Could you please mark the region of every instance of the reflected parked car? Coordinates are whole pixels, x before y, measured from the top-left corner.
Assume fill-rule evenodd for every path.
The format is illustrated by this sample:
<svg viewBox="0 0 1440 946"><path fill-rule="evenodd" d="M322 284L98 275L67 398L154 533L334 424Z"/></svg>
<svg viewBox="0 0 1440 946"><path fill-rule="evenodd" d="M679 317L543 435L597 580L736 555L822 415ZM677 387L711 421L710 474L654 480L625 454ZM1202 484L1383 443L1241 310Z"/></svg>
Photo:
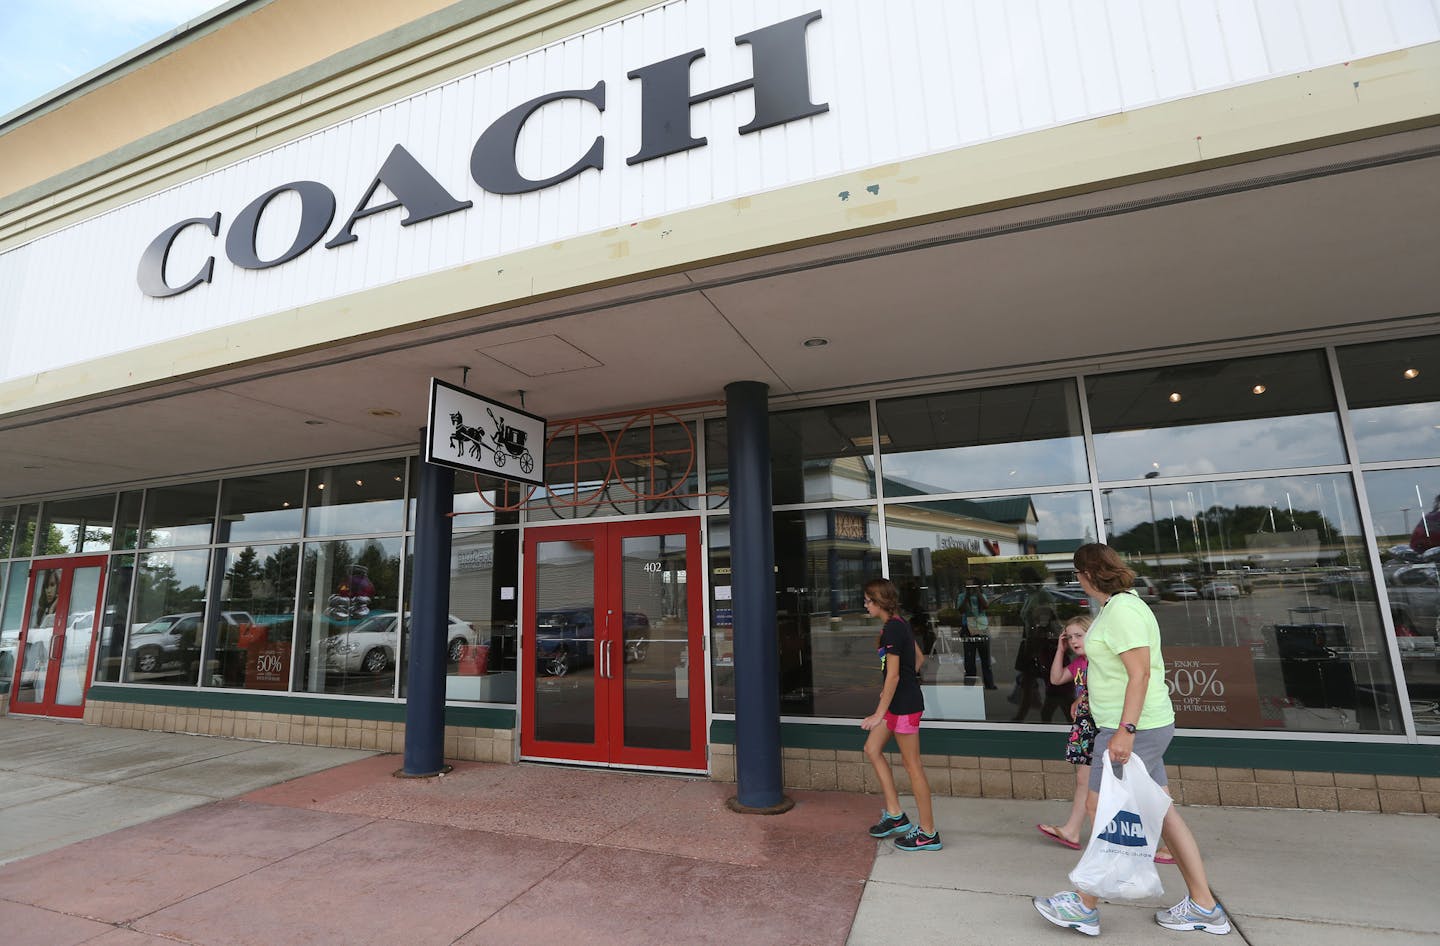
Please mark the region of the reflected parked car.
<svg viewBox="0 0 1440 946"><path fill-rule="evenodd" d="M1227 582L1211 582L1202 586L1199 590L1200 597L1215 600L1229 600L1238 599L1241 594L1239 587Z"/></svg>
<svg viewBox="0 0 1440 946"><path fill-rule="evenodd" d="M1161 594L1160 587L1154 580L1146 576L1136 576L1133 581L1132 586L1136 594L1144 600L1152 603L1160 598Z"/></svg>
<svg viewBox="0 0 1440 946"><path fill-rule="evenodd" d="M536 653L538 669L549 675L562 676L580 666L593 664L595 635L593 609L589 607L546 609L537 611ZM646 614L626 611L624 615L625 646L624 659L626 663L646 660L648 653L650 623Z"/></svg>
<svg viewBox="0 0 1440 946"><path fill-rule="evenodd" d="M1161 596L1168 600L1194 600L1200 597L1199 591L1192 585L1181 582L1175 582L1163 587Z"/></svg>
<svg viewBox="0 0 1440 946"><path fill-rule="evenodd" d="M1433 564L1411 564L1388 570L1385 576L1393 620L1397 633L1406 636L1430 637L1440 634L1440 572Z"/></svg>
<svg viewBox="0 0 1440 946"><path fill-rule="evenodd" d="M202 612L190 612L162 616L133 631L130 638L130 651L133 670L138 673L151 674L174 668L186 668L199 652L204 616ZM253 619L248 612L222 611L219 619L224 628L233 629L253 623Z"/></svg>
<svg viewBox="0 0 1440 946"><path fill-rule="evenodd" d="M363 672L375 674L382 673L394 665L398 648L398 622L396 612L378 612L372 614L353 626L344 628L325 639L325 660L327 670L337 672ZM447 631L447 656L451 662L459 661L463 646L475 644L476 638L473 626L454 615L449 615ZM404 616L405 628L410 628L411 615L407 611Z"/></svg>

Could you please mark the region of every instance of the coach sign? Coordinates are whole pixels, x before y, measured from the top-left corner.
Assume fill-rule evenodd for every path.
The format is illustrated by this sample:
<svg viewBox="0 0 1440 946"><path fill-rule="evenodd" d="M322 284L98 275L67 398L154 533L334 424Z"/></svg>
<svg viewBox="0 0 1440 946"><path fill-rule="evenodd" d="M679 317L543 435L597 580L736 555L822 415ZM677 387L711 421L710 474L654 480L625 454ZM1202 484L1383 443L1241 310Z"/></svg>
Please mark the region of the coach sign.
<svg viewBox="0 0 1440 946"><path fill-rule="evenodd" d="M828 105L811 102L806 41L806 29L823 15L816 11L734 37L734 44L752 49L753 77L692 94L690 76L692 65L707 54L703 47L628 72L628 78L641 83L640 141L626 163L633 166L707 145L707 138L693 135L690 112L693 106L753 89L754 117L738 129L742 136L827 112ZM328 232L338 206L335 194L327 185L310 179L276 185L250 201L232 220L224 241L225 255L237 268L260 271L283 264L305 254ZM555 187L587 170L602 171L605 165L605 137L599 134L586 146L582 139L574 148L581 155L564 170L537 180L520 171L516 150L527 121L544 106L573 99L604 114L607 104L607 85L602 79L587 89L555 90L515 106L494 120L476 139L469 158L470 178L486 193L518 195ZM469 209L474 202L454 197L403 145L395 144L344 224L324 246L333 250L361 239L353 230L362 219L398 208L407 212L399 224L408 226ZM193 216L169 225L154 238L142 254L137 273L138 286L148 296L161 298L179 295L213 279L215 256L208 256L197 269L177 277L167 272L167 263L177 239L190 228L199 228L218 238L222 223L220 211L204 216ZM287 194L299 199L300 215L287 249L265 258L258 247L262 216L276 198ZM382 186L392 199L372 203Z"/></svg>
<svg viewBox="0 0 1440 946"><path fill-rule="evenodd" d="M436 379L431 381L425 461L435 464L537 486L544 483L544 449L546 441L546 423L544 419L514 407L484 398Z"/></svg>

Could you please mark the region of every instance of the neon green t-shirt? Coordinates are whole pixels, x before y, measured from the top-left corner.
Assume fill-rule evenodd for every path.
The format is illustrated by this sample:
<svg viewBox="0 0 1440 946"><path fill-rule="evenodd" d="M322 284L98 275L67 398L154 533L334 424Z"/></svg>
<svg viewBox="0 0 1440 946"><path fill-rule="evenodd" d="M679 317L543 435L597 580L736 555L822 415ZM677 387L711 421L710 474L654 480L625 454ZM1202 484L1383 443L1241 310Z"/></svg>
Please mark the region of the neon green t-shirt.
<svg viewBox="0 0 1440 946"><path fill-rule="evenodd" d="M1111 596L1092 625L1085 640L1085 655L1088 660L1087 683L1091 711L1097 725L1104 728L1119 729L1128 675L1119 654L1137 647L1149 647L1150 678L1139 720L1135 720L1138 730L1153 729L1173 724L1175 717L1165 680L1158 623L1150 609L1138 596L1128 592Z"/></svg>

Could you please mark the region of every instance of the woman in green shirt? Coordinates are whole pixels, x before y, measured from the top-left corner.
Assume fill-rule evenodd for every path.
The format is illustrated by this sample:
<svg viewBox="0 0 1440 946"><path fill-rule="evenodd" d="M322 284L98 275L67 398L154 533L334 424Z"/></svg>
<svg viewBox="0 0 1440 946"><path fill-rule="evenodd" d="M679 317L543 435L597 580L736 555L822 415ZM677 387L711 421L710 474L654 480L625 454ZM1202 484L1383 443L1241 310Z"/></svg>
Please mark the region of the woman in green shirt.
<svg viewBox="0 0 1440 946"><path fill-rule="evenodd" d="M1162 757L1174 734L1174 714L1164 676L1159 629L1153 612L1132 590L1134 574L1111 547L1094 542L1077 548L1073 561L1082 590L1099 609L1085 641L1089 703L1098 731L1094 745L1088 809L1093 821L1104 763L1124 764L1134 752L1143 760L1150 775L1163 788L1168 782ZM1156 922L1167 929L1225 934L1231 930L1227 915L1211 892L1197 843L1173 804L1166 815L1161 833L1187 883L1188 895L1172 908L1156 912ZM1052 896L1034 898L1036 908L1049 922L1091 935L1099 935L1098 899L1083 892L1065 891Z"/></svg>

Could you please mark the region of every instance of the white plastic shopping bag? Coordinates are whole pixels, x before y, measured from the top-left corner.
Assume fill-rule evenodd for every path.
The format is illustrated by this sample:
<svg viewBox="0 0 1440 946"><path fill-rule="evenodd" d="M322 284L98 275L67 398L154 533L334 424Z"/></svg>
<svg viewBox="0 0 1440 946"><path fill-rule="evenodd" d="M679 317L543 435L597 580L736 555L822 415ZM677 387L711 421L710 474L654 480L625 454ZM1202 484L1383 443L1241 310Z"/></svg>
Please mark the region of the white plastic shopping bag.
<svg viewBox="0 0 1440 946"><path fill-rule="evenodd" d="M1165 816L1171 804L1171 798L1150 776L1141 757L1132 754L1118 777L1109 758L1097 758L1096 763L1104 767L1091 839L1080 861L1068 877L1077 890L1107 900L1135 900L1156 897L1163 893L1163 886L1153 861Z"/></svg>

